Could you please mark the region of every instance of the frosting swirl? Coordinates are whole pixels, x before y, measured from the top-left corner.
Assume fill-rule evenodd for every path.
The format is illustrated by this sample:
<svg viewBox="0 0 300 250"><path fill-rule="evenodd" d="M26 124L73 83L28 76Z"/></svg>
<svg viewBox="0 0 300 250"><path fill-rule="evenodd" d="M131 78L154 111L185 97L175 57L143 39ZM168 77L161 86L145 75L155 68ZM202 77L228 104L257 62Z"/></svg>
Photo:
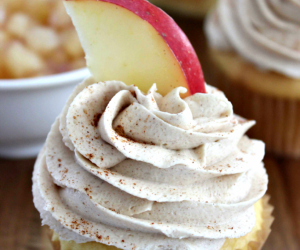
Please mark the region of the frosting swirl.
<svg viewBox="0 0 300 250"><path fill-rule="evenodd" d="M208 17L205 29L210 45L214 48L224 50L232 50L236 52L245 59L251 62L261 69L275 71L285 75L289 77L299 79L300 75L300 2L296 0L221 0L218 4L214 12Z"/></svg>
<svg viewBox="0 0 300 250"><path fill-rule="evenodd" d="M72 94L60 116L53 125L43 149L36 163L33 179L34 202L41 214L43 221L58 233L62 239L80 242L95 241L125 249L220 249L226 238L240 237L251 231L255 221L254 204L266 193L268 178L262 163L264 153L264 145L261 141L251 140L243 135L255 122L245 120L233 114L232 105L220 91L207 85L207 94L199 93L184 99L180 99L180 93L185 93L185 88L176 88L164 97L157 93L155 84L146 95L134 86L129 86L117 81L94 83L91 77L77 87Z"/></svg>

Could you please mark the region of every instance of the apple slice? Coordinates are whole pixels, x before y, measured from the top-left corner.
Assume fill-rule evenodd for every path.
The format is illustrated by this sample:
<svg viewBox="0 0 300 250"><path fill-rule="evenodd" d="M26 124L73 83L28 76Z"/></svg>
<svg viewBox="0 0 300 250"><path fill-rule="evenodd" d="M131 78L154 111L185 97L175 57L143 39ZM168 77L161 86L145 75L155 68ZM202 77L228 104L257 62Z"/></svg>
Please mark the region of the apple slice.
<svg viewBox="0 0 300 250"><path fill-rule="evenodd" d="M186 87L189 92L185 95L193 94L197 92L205 93L205 83L201 67L196 54L191 44L186 36L170 16L161 10L145 0L65 0L64 4L77 30L81 43L86 55L87 64L96 81L119 80L129 85L134 84L145 92L149 90L153 83L157 84L158 92L164 95L174 88L180 86Z"/></svg>

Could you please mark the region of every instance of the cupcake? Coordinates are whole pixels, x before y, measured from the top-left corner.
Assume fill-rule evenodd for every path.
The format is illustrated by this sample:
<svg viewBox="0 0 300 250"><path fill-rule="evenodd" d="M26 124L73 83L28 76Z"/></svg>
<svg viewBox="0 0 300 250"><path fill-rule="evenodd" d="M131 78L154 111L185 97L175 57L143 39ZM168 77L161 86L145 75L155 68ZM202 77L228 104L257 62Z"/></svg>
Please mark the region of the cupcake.
<svg viewBox="0 0 300 250"><path fill-rule="evenodd" d="M257 121L257 125L249 134L266 142L267 150L282 156L300 157L300 72L299 21L300 5L294 1L260 0L255 1L245 0L224 0L219 2L216 8L207 19L205 28L210 48L209 56L212 64L214 79L212 84L223 90L235 108L236 112L246 117Z"/></svg>
<svg viewBox="0 0 300 250"><path fill-rule="evenodd" d="M204 17L207 12L213 7L216 2L216 0L150 0L152 3L163 8L172 12L191 17L196 18L200 18Z"/></svg>
<svg viewBox="0 0 300 250"><path fill-rule="evenodd" d="M110 2L102 1L66 1L65 5L78 31L92 76L76 87L59 116L54 123L36 162L33 175L33 189L34 203L42 218L42 224L51 227L51 242L56 250L112 250L117 249L129 250L163 249L168 250L227 249L261 249L270 231L272 209L265 194L267 189L268 177L262 161L264 156L264 142L245 137L245 132L254 125L254 121L246 120L234 114L232 105L221 91L204 83L199 61L194 61L196 55L186 37L170 17L160 10L144 0L128 1L115 0ZM108 52L115 46L123 48L131 41L140 53L147 53L138 47L133 27L145 28L140 34L140 39L157 46L145 47L157 56L163 47L164 57L155 57L156 63L148 61L153 67L152 74L164 79L151 86L147 92L140 90L147 87L149 73L143 70L143 57L136 57L134 52L130 54L131 58L126 58L127 54ZM122 79L99 81L103 77L109 77L110 72L121 78L121 71L130 70L133 63L137 73L123 75ZM184 78L166 85L173 70L180 70ZM115 19L122 20L122 33L114 34L114 25ZM153 66L172 63L165 74L159 74L161 68ZM108 54L115 64L115 68L110 69L110 63L102 64ZM189 61L183 60L182 51L188 51ZM123 83L123 79L140 84L131 85ZM119 61L129 66L124 69L120 66ZM106 51L98 50L104 42ZM111 39L123 35L123 40ZM144 76L145 80L141 82L136 80ZM104 26L98 21L103 17ZM107 15L113 20L107 23ZM169 39L170 30L174 35ZM104 57L97 58L102 52ZM147 32L152 41L148 41ZM105 69L95 65L104 65Z"/></svg>

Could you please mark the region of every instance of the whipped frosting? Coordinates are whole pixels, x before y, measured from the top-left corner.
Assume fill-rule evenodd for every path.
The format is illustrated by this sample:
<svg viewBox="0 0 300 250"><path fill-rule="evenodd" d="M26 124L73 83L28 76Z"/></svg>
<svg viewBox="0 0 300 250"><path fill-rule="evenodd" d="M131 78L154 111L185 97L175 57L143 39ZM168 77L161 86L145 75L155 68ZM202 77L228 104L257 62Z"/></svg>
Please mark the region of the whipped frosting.
<svg viewBox="0 0 300 250"><path fill-rule="evenodd" d="M236 52L245 59L256 65L259 69L274 71L285 75L289 77L299 79L300 75L300 0L221 0L218 4L215 10L208 16L205 27L206 32L209 43L213 48L228 51L232 50Z"/></svg>
<svg viewBox="0 0 300 250"><path fill-rule="evenodd" d="M50 226L64 240L73 240L79 243L94 241L124 249L148 250L153 249L175 250L220 249L226 238L237 238L251 231L255 223L254 204L264 196L267 188L268 178L262 162L264 155L264 142L250 139L243 134L255 124L235 115L231 104L221 91L207 85L207 94L198 93L181 100L180 93L185 93L186 89L181 87L174 89L164 97L157 93L155 84L145 95L136 86L126 86L123 82L112 81L95 83L90 77L75 89L58 119L54 123L36 163L33 178L34 202L42 217L42 223Z"/></svg>

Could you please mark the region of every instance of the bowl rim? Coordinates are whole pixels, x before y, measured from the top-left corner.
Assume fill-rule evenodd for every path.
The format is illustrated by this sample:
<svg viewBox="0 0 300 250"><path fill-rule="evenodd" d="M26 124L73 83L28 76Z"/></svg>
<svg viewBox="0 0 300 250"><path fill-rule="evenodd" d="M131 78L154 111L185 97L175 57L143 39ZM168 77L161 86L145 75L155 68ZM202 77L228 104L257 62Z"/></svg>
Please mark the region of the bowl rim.
<svg viewBox="0 0 300 250"><path fill-rule="evenodd" d="M28 78L14 79L0 79L0 91L3 90L16 90L33 89L37 89L57 86L70 84L79 79L83 79L91 75L90 71L86 67L84 68L78 69L70 71L57 74L49 75L45 76Z"/></svg>

